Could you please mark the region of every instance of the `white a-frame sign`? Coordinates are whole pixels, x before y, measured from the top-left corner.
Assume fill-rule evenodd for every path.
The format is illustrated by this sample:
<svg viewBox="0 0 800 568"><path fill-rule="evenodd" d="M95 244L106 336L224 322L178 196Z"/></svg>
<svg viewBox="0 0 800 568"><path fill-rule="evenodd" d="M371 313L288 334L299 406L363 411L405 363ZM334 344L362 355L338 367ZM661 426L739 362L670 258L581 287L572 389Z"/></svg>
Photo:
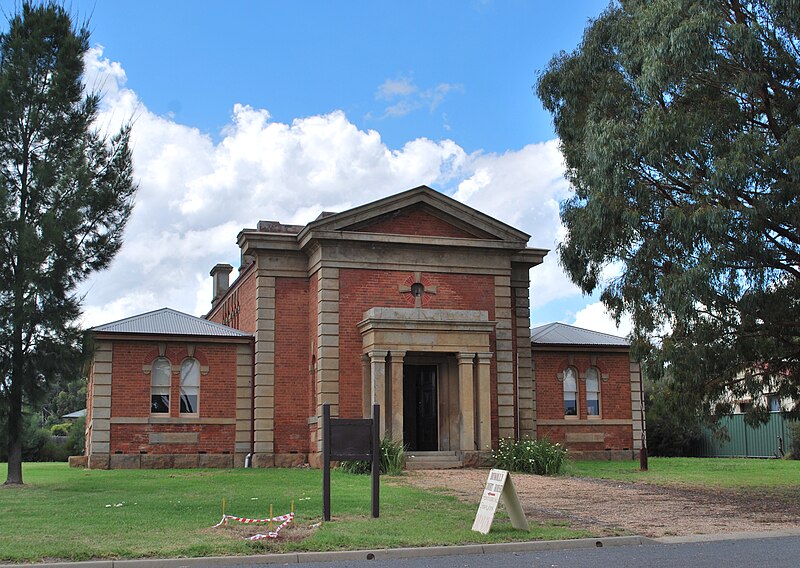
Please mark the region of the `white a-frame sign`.
<svg viewBox="0 0 800 568"><path fill-rule="evenodd" d="M529 525L523 511L510 475L507 470L491 469L472 529L483 534L489 533L500 498L502 497L513 527L525 531L529 530Z"/></svg>

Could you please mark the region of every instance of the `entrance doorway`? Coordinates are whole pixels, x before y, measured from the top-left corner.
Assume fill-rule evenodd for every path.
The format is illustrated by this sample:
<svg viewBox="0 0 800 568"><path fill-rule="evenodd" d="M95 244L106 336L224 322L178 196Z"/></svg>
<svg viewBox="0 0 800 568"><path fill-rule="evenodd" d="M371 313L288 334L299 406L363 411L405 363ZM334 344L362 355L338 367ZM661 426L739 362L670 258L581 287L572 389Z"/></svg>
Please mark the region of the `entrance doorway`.
<svg viewBox="0 0 800 568"><path fill-rule="evenodd" d="M437 365L407 365L403 366L403 437L404 443L410 451L438 451L438 428Z"/></svg>

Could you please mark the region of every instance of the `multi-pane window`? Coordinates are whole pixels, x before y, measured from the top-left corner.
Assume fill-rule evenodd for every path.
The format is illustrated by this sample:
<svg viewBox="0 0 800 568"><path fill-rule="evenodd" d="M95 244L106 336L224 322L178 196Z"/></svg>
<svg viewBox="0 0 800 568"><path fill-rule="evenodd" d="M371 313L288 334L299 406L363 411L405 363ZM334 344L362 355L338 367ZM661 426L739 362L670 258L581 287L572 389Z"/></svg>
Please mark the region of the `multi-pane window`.
<svg viewBox="0 0 800 568"><path fill-rule="evenodd" d="M151 370L151 413L169 413L171 368L169 360L164 357L159 357L153 362Z"/></svg>
<svg viewBox="0 0 800 568"><path fill-rule="evenodd" d="M180 414L196 414L198 411L198 403L200 370L200 364L195 358L186 358L181 365L180 382Z"/></svg>
<svg viewBox="0 0 800 568"><path fill-rule="evenodd" d="M564 409L564 416L578 416L577 396L578 392L577 385L577 371L572 367L567 367L564 371L563 375Z"/></svg>
<svg viewBox="0 0 800 568"><path fill-rule="evenodd" d="M587 416L600 416L600 394L599 373L597 369L591 366L586 372L586 394Z"/></svg>

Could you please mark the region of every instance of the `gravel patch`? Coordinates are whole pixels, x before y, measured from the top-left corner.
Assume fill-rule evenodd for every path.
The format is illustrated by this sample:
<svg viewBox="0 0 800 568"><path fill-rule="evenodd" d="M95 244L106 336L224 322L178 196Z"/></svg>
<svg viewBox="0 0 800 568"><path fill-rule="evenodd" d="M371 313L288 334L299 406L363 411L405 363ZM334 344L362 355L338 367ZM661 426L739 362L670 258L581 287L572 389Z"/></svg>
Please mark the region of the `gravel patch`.
<svg viewBox="0 0 800 568"><path fill-rule="evenodd" d="M675 487L588 478L553 477L523 474L512 474L514 485L528 519L535 522L568 521L572 527L585 529L597 536L636 534L653 537L740 532L758 532L800 527L800 486L763 492L714 489L699 487ZM477 506L488 474L487 470L421 470L409 472L407 479L412 484L426 489L439 488Z"/></svg>

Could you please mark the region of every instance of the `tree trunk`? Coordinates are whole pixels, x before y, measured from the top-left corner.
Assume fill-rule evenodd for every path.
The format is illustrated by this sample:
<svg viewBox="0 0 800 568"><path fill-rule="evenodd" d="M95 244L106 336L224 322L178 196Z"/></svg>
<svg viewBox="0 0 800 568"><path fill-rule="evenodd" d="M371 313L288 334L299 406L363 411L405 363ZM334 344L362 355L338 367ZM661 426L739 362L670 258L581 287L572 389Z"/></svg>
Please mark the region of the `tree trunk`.
<svg viewBox="0 0 800 568"><path fill-rule="evenodd" d="M12 381L10 391L10 405L8 419L8 466L7 479L4 485L18 485L23 484L22 470L22 389L19 380L12 376Z"/></svg>

